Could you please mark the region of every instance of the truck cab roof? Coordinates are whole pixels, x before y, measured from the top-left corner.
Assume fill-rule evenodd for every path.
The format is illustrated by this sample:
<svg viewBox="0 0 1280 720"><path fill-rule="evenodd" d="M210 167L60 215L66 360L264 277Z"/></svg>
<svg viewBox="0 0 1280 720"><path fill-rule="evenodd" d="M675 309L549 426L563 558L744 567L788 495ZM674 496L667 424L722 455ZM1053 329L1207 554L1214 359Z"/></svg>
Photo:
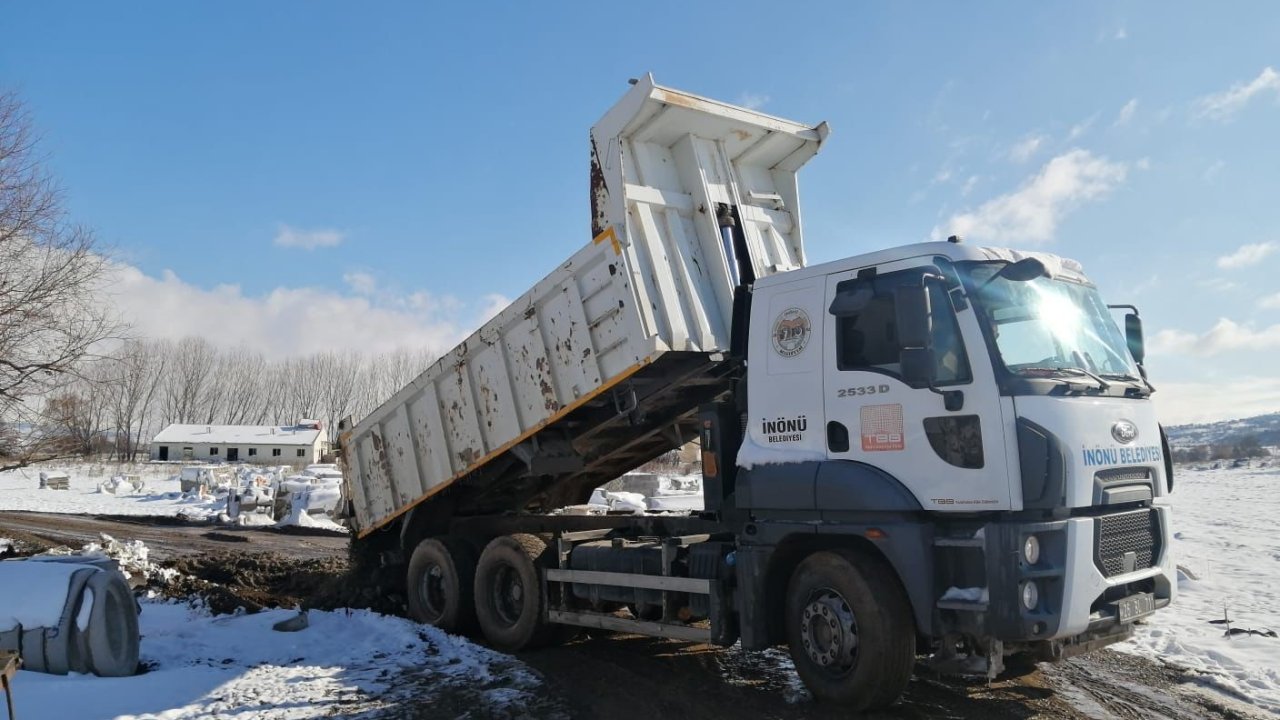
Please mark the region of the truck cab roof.
<svg viewBox="0 0 1280 720"><path fill-rule="evenodd" d="M917 257L943 257L954 262L967 261L1000 261L1015 262L1026 257L1036 257L1043 261L1051 277L1059 277L1078 282L1086 282L1082 266L1077 261L1049 253L972 245L953 242L926 242L888 248L815 265L785 273L759 278L754 285L758 290L840 272Z"/></svg>

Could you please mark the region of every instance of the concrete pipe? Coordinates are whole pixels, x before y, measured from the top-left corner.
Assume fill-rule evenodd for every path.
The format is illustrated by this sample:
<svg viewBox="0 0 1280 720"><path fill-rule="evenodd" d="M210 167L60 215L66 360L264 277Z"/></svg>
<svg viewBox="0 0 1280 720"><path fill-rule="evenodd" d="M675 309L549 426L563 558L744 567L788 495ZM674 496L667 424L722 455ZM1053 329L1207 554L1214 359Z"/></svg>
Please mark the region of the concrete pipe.
<svg viewBox="0 0 1280 720"><path fill-rule="evenodd" d="M24 669L55 674L75 672L115 677L135 674L138 664L140 639L136 603L125 580L118 571L60 560L55 562L15 561L0 562L0 649L16 650L23 658Z"/></svg>

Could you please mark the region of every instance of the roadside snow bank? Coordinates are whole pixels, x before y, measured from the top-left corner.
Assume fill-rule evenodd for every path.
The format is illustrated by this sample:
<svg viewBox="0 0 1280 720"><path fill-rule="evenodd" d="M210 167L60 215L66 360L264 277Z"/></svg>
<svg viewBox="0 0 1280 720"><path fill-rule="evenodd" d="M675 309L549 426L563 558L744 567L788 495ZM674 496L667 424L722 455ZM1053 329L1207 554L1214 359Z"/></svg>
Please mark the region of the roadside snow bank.
<svg viewBox="0 0 1280 720"><path fill-rule="evenodd" d="M1280 484L1280 468L1248 468L1196 471L1181 466L1175 470L1173 551L1180 568L1179 595L1171 606L1160 611L1139 626L1134 639L1115 647L1195 672L1204 685L1273 713L1280 714L1280 638L1243 634L1227 636L1225 624L1210 624L1229 615L1232 628L1280 631L1280 537L1275 530L1275 519L1280 516L1280 502L1275 491Z"/></svg>
<svg viewBox="0 0 1280 720"><path fill-rule="evenodd" d="M292 506L289 515L274 525L278 528L291 527L314 528L343 533L350 533L348 528L336 522L326 515L313 515L307 512L303 506L301 504Z"/></svg>
<svg viewBox="0 0 1280 720"><path fill-rule="evenodd" d="M122 542L107 534L101 533L99 542L91 542L76 551L66 547L54 548L43 554L49 556L79 556L87 560L108 559L114 561L125 578L132 585L139 585L155 580L166 582L174 580L179 573L171 569L164 568L149 560L149 548L140 540Z"/></svg>
<svg viewBox="0 0 1280 720"><path fill-rule="evenodd" d="M130 678L56 677L20 671L14 696L16 715L23 720L185 718L232 717L277 720L338 716L346 717L404 702L425 703L448 693L462 698L452 707L474 707L480 714L513 712L530 701L541 684L537 675L514 659L407 620L364 611L309 612L310 627L295 633L274 632L271 625L293 616L293 611L275 610L255 614L211 617L205 611L182 604L145 600L142 604L142 660L149 672Z"/></svg>

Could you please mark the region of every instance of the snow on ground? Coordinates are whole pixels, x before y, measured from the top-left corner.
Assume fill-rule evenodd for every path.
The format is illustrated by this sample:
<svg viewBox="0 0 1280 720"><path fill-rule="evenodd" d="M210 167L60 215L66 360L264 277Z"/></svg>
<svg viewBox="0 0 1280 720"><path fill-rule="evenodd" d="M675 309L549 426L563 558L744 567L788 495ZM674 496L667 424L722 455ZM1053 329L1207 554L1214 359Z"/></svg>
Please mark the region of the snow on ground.
<svg viewBox="0 0 1280 720"><path fill-rule="evenodd" d="M154 463L122 466L85 463L77 463L66 466L39 466L0 473L0 511L24 511L73 514L133 516L174 516L196 521L215 521L246 526L295 526L347 533L346 528L313 507L310 514L294 510L277 522L266 512L258 512L246 507L233 519L227 516L229 509L225 490L210 496L182 492L179 477L182 465ZM40 471L67 470L70 480L68 490L40 489L39 484ZM124 474L140 476L143 488L139 491L123 479ZM337 505L338 493L335 485L329 494L333 496L325 510ZM245 478L251 478L253 471L246 471Z"/></svg>
<svg viewBox="0 0 1280 720"><path fill-rule="evenodd" d="M326 515L319 515L306 512L302 506L294 505L288 515L275 524L275 528L293 526L307 528L315 528L344 533L350 532L348 528L339 524Z"/></svg>
<svg viewBox="0 0 1280 720"><path fill-rule="evenodd" d="M1135 638L1116 648L1192 670L1206 686L1280 716L1280 639L1255 635L1224 636L1226 626L1208 622L1229 615L1232 628L1280 630L1280 537L1274 525L1280 516L1280 461L1264 465L1255 461L1252 467L1197 470L1185 465L1175 472L1173 552L1181 569L1177 601L1139 626Z"/></svg>
<svg viewBox="0 0 1280 720"><path fill-rule="evenodd" d="M251 615L210 616L205 610L178 603L144 600L140 617L144 674L126 678L101 678L81 675L57 676L21 671L14 682L15 714L23 720L66 720L228 718L272 720L373 715L402 701L428 705L444 695L455 694L451 704L499 713L528 703L541 684L537 675L514 659L411 621L364 611L309 612L309 627L294 633L275 632L271 626L296 614L292 611L274 610Z"/></svg>
<svg viewBox="0 0 1280 720"><path fill-rule="evenodd" d="M226 510L226 501L182 495L177 477L180 465L146 464L135 466L128 472L140 475L146 485L140 493L118 495L100 490L99 485L107 482L118 472L110 465L76 464L66 467L70 477L69 490L39 489L39 472L49 467L32 467L0 473L0 510L79 514L147 516L170 516L185 515L194 519L209 519Z"/></svg>

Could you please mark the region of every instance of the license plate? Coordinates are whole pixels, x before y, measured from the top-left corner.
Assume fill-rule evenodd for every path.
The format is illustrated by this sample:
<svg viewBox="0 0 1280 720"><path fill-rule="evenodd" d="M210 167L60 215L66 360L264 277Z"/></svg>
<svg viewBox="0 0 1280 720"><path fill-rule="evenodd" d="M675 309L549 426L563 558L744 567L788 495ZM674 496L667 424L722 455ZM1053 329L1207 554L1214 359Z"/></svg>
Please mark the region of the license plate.
<svg viewBox="0 0 1280 720"><path fill-rule="evenodd" d="M1152 614L1155 610L1154 597L1152 593L1140 593L1115 601L1118 617L1120 623L1127 623L1144 616Z"/></svg>

